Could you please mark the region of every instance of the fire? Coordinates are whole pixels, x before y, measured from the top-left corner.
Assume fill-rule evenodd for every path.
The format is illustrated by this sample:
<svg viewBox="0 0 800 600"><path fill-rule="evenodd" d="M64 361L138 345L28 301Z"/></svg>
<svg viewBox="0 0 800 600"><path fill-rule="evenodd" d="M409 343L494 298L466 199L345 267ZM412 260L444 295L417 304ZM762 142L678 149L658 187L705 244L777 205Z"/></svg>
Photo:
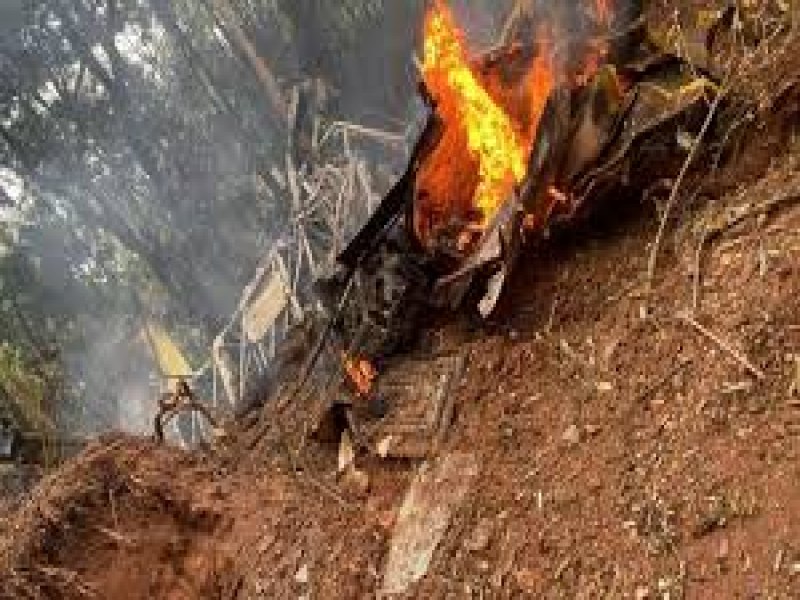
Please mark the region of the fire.
<svg viewBox="0 0 800 600"><path fill-rule="evenodd" d="M342 363L349 380L359 397L366 398L370 395L372 389L373 383L377 376L377 372L374 366L367 360L349 355L345 352L342 352Z"/></svg>
<svg viewBox="0 0 800 600"><path fill-rule="evenodd" d="M431 242L429 236L441 229L456 228L459 252L484 229L515 188L525 177L528 159L541 114L554 83L552 67L545 52L541 52L531 60L523 79L512 86L503 85L502 77L480 72L469 58L463 34L459 29L450 10L440 0L428 12L425 23L423 72L424 80L437 106L437 112L444 122L443 136L433 153L422 166L418 178L418 188L424 207L415 216L415 229L422 242Z"/></svg>
<svg viewBox="0 0 800 600"><path fill-rule="evenodd" d="M434 96L450 95L454 101L455 114L444 116L454 118L465 131L469 151L478 161L480 178L474 197L474 203L485 220L499 204L515 180L520 181L524 175L526 159L525 151L509 117L495 102L473 72L467 58L462 37L456 27L452 15L441 5L428 16L424 54L424 70L426 81Z"/></svg>

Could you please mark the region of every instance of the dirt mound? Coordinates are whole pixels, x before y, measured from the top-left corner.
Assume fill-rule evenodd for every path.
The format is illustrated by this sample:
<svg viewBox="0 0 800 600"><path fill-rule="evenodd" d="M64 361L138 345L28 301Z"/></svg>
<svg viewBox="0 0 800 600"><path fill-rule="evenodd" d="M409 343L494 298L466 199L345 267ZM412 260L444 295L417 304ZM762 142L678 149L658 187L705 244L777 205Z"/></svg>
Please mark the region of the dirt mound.
<svg viewBox="0 0 800 600"><path fill-rule="evenodd" d="M8 597L110 597L211 597L215 592L224 571L224 549L218 546L216 537L229 523L224 480L197 458L134 438L114 437L99 441L57 473L43 481L27 503L11 522L0 555L7 570Z"/></svg>

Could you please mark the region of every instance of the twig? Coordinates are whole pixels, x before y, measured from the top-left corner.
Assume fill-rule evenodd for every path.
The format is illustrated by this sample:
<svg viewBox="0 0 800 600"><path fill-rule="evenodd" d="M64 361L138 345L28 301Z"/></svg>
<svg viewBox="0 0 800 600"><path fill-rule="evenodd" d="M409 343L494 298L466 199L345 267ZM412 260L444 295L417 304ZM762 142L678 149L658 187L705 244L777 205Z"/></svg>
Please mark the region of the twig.
<svg viewBox="0 0 800 600"><path fill-rule="evenodd" d="M680 357L675 365L665 374L655 382L646 387L636 398L636 404L640 404L646 400L652 395L658 391L684 368L690 364L691 360L685 357Z"/></svg>
<svg viewBox="0 0 800 600"><path fill-rule="evenodd" d="M62 592L67 591L79 594L80 596L88 598L99 598L97 591L92 587L82 581L80 575L75 571L68 569L59 567L40 565L35 565L32 569L38 572L40 576L51 580L62 585L70 586L68 590L61 589Z"/></svg>
<svg viewBox="0 0 800 600"><path fill-rule="evenodd" d="M556 295L553 300L550 311L548 320L544 330L546 334L550 334L553 328L555 320L555 315L556 311L559 301L559 297Z"/></svg>
<svg viewBox="0 0 800 600"><path fill-rule="evenodd" d="M702 281L702 267L703 257L707 245L718 238L727 231L743 222L748 218L759 217L769 214L786 204L791 204L800 201L800 195L796 191L797 186L800 182L800 178L794 178L786 187L788 191L782 194L776 195L757 205L747 204L737 207L725 218L721 221L705 227L700 237L695 253L693 271L693 287L692 302L693 312L697 312L699 308L700 296Z"/></svg>
<svg viewBox="0 0 800 600"><path fill-rule="evenodd" d="M116 530L104 527L97 525L96 530L100 533L106 536L119 545L119 546L130 547L134 545L133 541L128 537Z"/></svg>
<svg viewBox="0 0 800 600"><path fill-rule="evenodd" d="M766 375L761 369L757 367L747 358L735 349L727 342L719 336L704 326L686 311L682 311L676 316L681 320L690 325L703 335L712 341L719 347L726 352L737 362L754 376L757 380L761 381L765 379Z"/></svg>
<svg viewBox="0 0 800 600"><path fill-rule="evenodd" d="M700 288L702 280L702 273L701 273L703 258L703 251L708 239L708 232L703 232L696 248L692 275L693 279L692 300L692 312L696 314L699 308L700 296Z"/></svg>
<svg viewBox="0 0 800 600"><path fill-rule="evenodd" d="M711 105L698 135L674 183L659 224L659 228L650 253L646 280L648 289L651 288L654 277L658 255L669 217L679 194L681 186L707 133L715 115L723 99L727 94L727 87L721 88Z"/></svg>
<svg viewBox="0 0 800 600"><path fill-rule="evenodd" d="M308 471L308 467L304 464L300 464L299 460L303 462L299 455L299 450L296 455L290 446L286 431L278 419L275 419L272 423L277 429L280 440L289 462L292 475L298 480L303 479L325 495L334 500L342 508L349 511L355 510L354 506L346 501L342 496L311 475Z"/></svg>
<svg viewBox="0 0 800 600"><path fill-rule="evenodd" d="M109 488L108 493L109 503L113 521L115 529L119 529L119 522L114 495L113 489Z"/></svg>
<svg viewBox="0 0 800 600"><path fill-rule="evenodd" d="M405 135L401 134L363 126L358 124L344 121L338 121L333 123L331 129L332 131L338 128L344 131L350 131L372 139L378 140L390 145L397 145L404 146L406 143Z"/></svg>
<svg viewBox="0 0 800 600"><path fill-rule="evenodd" d="M572 562L572 557L567 557L560 563L555 572L553 578L555 581L559 581Z"/></svg>
<svg viewBox="0 0 800 600"><path fill-rule="evenodd" d="M344 509L350 511L355 510L355 507L334 490L329 487L305 471L298 471L296 474L304 479L321 492L335 501Z"/></svg>

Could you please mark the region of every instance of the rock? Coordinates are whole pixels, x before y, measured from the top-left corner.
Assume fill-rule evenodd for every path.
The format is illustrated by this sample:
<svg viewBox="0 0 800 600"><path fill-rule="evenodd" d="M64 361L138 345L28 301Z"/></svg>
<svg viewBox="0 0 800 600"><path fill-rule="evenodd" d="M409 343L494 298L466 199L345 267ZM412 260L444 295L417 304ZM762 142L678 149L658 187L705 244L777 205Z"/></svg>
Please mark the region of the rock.
<svg viewBox="0 0 800 600"><path fill-rule="evenodd" d="M389 454L393 440L391 435L383 438L379 441L376 447L376 450L379 456L385 459Z"/></svg>
<svg viewBox="0 0 800 600"><path fill-rule="evenodd" d="M348 493L359 497L363 497L368 493L370 484L368 474L364 471L357 468L352 464L344 473L341 480L342 486L346 489Z"/></svg>
<svg viewBox="0 0 800 600"><path fill-rule="evenodd" d="M613 383L605 381L601 381L596 383L596 388L598 392L603 393L611 393L614 389Z"/></svg>
<svg viewBox="0 0 800 600"><path fill-rule="evenodd" d="M342 473L346 471L354 464L355 458L355 450L350 436L349 431L345 430L341 436L338 455L338 472Z"/></svg>
<svg viewBox="0 0 800 600"><path fill-rule="evenodd" d="M634 596L635 600L648 600L650 597L650 589L646 586L639 586L635 591Z"/></svg>
<svg viewBox="0 0 800 600"><path fill-rule="evenodd" d="M307 564L303 564L298 570L295 575L295 581L300 584L307 584L309 580L309 569Z"/></svg>
<svg viewBox="0 0 800 600"><path fill-rule="evenodd" d="M516 570L514 574L514 580L521 591L527 595L533 596L536 591L536 585L537 577L535 571L527 568L521 568L523 569Z"/></svg>
<svg viewBox="0 0 800 600"><path fill-rule="evenodd" d="M562 435L562 440L571 446L574 446L580 443L581 439L581 432L577 425L573 424L565 430L565 431Z"/></svg>

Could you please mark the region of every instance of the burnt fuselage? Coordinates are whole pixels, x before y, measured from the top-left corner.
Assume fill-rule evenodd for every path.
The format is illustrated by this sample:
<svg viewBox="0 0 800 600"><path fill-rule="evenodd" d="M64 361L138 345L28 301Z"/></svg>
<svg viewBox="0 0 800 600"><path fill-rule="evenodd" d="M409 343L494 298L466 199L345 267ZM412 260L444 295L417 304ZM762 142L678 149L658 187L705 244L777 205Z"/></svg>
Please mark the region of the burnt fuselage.
<svg viewBox="0 0 800 600"><path fill-rule="evenodd" d="M339 258L337 272L321 284L323 298L341 347L375 362L390 355L416 338L422 316L437 308L476 310L485 316L491 313L525 243L540 238L554 225L570 220L583 208L593 205L656 168L663 174L684 155L674 135L679 128L689 132L698 128L697 114L713 94L713 84L693 77L691 69L673 56L654 56L630 65L599 64L585 81L571 78L552 89L537 121L537 129L526 164L526 173L477 232L468 228L470 217L463 198L448 203L440 198L431 202L424 174L441 150L449 127L423 83L420 89L428 107L425 126L412 151L407 169ZM514 48L483 59L484 68L498 68L504 61L527 60ZM448 167L471 178L475 166L455 164ZM453 215L441 212L453 206Z"/></svg>

